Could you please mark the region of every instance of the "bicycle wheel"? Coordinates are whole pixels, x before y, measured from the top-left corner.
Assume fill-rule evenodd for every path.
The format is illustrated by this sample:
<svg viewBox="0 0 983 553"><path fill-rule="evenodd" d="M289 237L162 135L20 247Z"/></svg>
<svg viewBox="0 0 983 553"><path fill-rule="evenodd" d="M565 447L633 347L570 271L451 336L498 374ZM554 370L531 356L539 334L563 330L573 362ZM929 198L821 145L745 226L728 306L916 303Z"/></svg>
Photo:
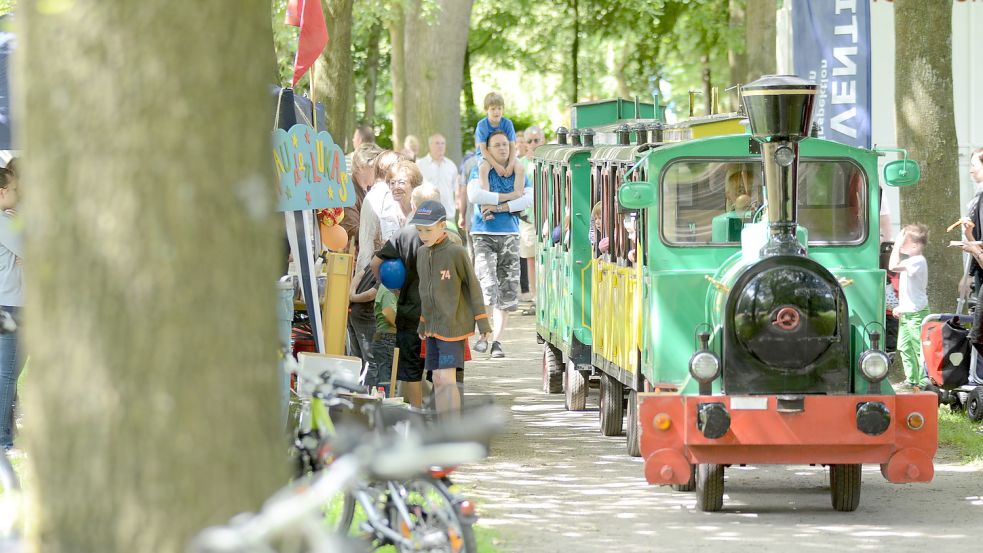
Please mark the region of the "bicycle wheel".
<svg viewBox="0 0 983 553"><path fill-rule="evenodd" d="M477 549L472 525L474 517L464 516L458 510L459 499L441 483L430 477L419 477L404 484L404 495L399 499L404 502L410 517L409 524L393 509L389 512L393 528L407 540L403 544L397 544L396 550L402 553L422 551L456 553L475 553Z"/></svg>
<svg viewBox="0 0 983 553"><path fill-rule="evenodd" d="M355 498L351 492L345 492L341 499L341 505L337 520L335 524L335 528L339 534L347 535L351 528L354 517L357 504Z"/></svg>

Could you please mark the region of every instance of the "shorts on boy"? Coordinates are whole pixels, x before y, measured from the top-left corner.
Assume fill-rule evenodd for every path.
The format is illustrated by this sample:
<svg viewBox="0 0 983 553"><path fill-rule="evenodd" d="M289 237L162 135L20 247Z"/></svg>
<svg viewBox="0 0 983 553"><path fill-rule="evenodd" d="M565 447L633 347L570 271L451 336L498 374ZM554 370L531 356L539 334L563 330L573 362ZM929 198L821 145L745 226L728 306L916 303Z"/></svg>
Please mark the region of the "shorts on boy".
<svg viewBox="0 0 983 553"><path fill-rule="evenodd" d="M390 384L393 358L396 345L396 334L391 332L385 333L376 333L372 345L372 358L365 379L365 385L373 387L381 386L385 389L387 397L390 393Z"/></svg>
<svg viewBox="0 0 983 553"><path fill-rule="evenodd" d="M518 305L520 282L519 235L513 234L495 235L491 234L472 234L474 253L475 274L481 286L485 305L505 311L515 311Z"/></svg>
<svg viewBox="0 0 983 553"><path fill-rule="evenodd" d="M424 364L421 355L421 341L418 334L415 330L411 331L405 330L397 330L396 335L396 346L400 348L397 375L398 380L406 382L418 382L422 381L424 372Z"/></svg>
<svg viewBox="0 0 983 553"><path fill-rule="evenodd" d="M432 337L426 337L426 370L431 371L435 370L453 368L455 369L464 367L467 344L467 340L447 341Z"/></svg>

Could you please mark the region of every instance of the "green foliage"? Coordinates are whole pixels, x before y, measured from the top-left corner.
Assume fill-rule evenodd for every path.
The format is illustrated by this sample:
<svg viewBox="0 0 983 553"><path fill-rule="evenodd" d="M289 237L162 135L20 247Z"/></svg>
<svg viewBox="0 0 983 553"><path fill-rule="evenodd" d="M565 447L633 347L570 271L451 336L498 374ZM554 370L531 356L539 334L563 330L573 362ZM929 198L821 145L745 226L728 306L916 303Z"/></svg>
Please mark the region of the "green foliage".
<svg viewBox="0 0 983 553"><path fill-rule="evenodd" d="M953 412L944 406L939 408L939 442L954 448L963 462L979 464L983 464L983 424L973 422L968 419L963 411Z"/></svg>
<svg viewBox="0 0 983 553"><path fill-rule="evenodd" d="M14 11L14 9L16 6L16 0L0 0L0 16L8 14Z"/></svg>

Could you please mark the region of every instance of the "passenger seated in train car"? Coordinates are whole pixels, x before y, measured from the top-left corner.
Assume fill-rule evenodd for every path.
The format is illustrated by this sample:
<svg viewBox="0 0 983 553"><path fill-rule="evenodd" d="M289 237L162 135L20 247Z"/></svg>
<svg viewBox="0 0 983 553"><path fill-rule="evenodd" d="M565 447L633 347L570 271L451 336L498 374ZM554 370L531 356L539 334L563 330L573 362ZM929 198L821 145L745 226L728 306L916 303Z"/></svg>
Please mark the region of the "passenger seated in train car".
<svg viewBox="0 0 983 553"><path fill-rule="evenodd" d="M593 255L595 257L599 257L601 252L599 248L602 231L602 206L600 202L594 204L590 213L590 217L589 240L592 247Z"/></svg>

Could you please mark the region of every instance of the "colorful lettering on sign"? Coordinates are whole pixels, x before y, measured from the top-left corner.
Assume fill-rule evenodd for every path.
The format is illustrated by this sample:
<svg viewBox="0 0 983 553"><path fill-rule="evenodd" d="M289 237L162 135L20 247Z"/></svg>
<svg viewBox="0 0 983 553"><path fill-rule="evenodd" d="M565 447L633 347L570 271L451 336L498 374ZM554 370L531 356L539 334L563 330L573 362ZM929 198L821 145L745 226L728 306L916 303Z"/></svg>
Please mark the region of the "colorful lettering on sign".
<svg viewBox="0 0 983 553"><path fill-rule="evenodd" d="M354 204L355 196L351 181L348 177L344 154L327 131L315 132L309 125L297 124L288 131L280 129L273 132L273 162L277 183L275 189L279 199L278 211L347 207Z"/></svg>

